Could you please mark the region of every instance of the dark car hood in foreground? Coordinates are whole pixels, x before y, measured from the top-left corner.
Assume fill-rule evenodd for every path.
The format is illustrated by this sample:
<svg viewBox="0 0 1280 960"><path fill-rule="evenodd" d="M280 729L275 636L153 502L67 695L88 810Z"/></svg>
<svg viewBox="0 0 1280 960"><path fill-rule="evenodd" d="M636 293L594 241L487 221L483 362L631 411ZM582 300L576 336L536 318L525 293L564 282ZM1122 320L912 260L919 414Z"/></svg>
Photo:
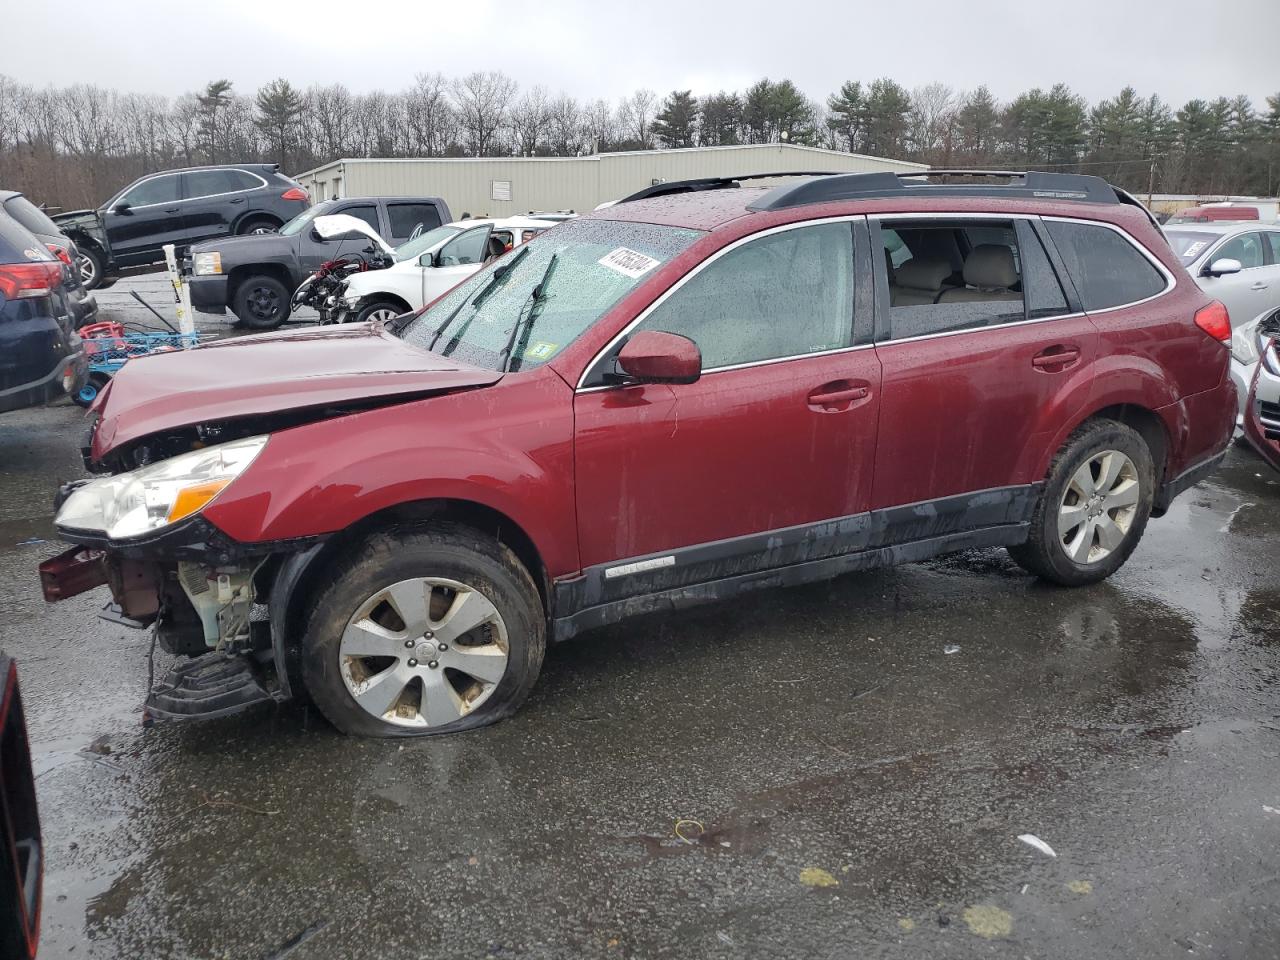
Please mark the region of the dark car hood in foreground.
<svg viewBox="0 0 1280 960"><path fill-rule="evenodd" d="M478 368L410 346L385 331L379 323L325 327L224 340L193 349L130 360L116 375L95 407L102 416L93 440L93 459L146 436L200 424L307 409L377 402L397 402L428 394L493 384L502 373Z"/></svg>

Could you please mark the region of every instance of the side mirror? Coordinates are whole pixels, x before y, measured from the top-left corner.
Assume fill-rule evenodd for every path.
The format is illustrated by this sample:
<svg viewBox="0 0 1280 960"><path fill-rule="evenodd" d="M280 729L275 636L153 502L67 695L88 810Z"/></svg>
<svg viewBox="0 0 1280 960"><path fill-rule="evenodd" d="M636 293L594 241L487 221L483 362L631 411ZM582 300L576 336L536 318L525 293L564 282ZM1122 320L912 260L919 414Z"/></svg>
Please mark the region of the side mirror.
<svg viewBox="0 0 1280 960"><path fill-rule="evenodd" d="M312 241L321 243L328 242L328 238L322 237L318 230L312 227L310 231L310 237Z"/></svg>
<svg viewBox="0 0 1280 960"><path fill-rule="evenodd" d="M1211 276L1221 276L1239 273L1243 268L1240 261L1232 258L1220 258L1212 262L1206 271L1206 275Z"/></svg>
<svg viewBox="0 0 1280 960"><path fill-rule="evenodd" d="M691 384L699 379L702 367L702 357L697 344L689 338L668 332L654 331L643 331L631 337L616 356L617 369L633 381L641 383Z"/></svg>
<svg viewBox="0 0 1280 960"><path fill-rule="evenodd" d="M433 267L437 265L436 254L429 252L421 254L417 261L421 267Z"/></svg>
<svg viewBox="0 0 1280 960"><path fill-rule="evenodd" d="M121 201L113 206L113 212L120 215L131 215L131 204L125 201Z"/></svg>

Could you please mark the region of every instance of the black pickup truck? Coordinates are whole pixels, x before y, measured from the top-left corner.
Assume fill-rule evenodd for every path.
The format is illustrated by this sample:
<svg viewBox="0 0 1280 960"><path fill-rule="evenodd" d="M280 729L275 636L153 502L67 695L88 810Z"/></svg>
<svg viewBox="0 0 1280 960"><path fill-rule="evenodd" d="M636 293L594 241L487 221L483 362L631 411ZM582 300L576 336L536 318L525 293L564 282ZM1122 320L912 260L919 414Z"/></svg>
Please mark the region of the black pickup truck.
<svg viewBox="0 0 1280 960"><path fill-rule="evenodd" d="M453 219L444 199L433 197L364 197L319 202L281 227L277 233L226 238L194 245L184 266L194 309L220 315L229 306L242 325L257 329L272 329L288 317L292 293L323 262L364 252L370 239L355 234L329 239L321 238L311 225L317 216L343 213L363 220L393 247Z"/></svg>

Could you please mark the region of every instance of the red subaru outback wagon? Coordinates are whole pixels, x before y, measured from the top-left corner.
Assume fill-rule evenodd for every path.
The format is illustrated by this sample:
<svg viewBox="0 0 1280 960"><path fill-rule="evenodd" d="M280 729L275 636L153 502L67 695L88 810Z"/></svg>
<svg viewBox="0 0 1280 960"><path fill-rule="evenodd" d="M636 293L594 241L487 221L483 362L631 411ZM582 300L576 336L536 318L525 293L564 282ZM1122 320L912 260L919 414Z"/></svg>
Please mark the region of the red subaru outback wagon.
<svg viewBox="0 0 1280 960"><path fill-rule="evenodd" d="M1128 195L1093 177L1029 173L956 177L878 174L813 176L762 189L726 179L663 184L605 210L564 223L490 265L420 312L394 321L243 338L128 363L97 403L85 461L107 477L65 485L56 524L73 549L41 565L50 600L109 582L108 618L154 629L164 650L190 656L151 691L147 708L157 717L216 715L305 693L340 730L367 735L436 734L480 726L512 713L533 687L547 643L626 617L968 548L1002 546L1030 573L1068 587L1110 576L1134 550L1148 520L1217 465L1231 437L1238 402L1228 372L1229 318L1184 272L1149 214Z"/></svg>

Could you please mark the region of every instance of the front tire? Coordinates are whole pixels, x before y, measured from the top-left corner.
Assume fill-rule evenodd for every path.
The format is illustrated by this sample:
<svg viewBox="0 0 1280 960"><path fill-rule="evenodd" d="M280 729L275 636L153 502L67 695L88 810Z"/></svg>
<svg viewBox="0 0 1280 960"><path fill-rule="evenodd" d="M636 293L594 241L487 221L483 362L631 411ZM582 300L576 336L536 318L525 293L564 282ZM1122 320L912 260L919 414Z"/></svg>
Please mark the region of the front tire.
<svg viewBox="0 0 1280 960"><path fill-rule="evenodd" d="M1137 546L1151 513L1155 489L1155 472L1150 450L1141 435L1126 425L1110 420L1093 420L1076 430L1055 457L1031 522L1027 543L1007 548L1011 556L1021 567L1041 578L1063 586L1080 586L1099 582L1118 570Z"/></svg>
<svg viewBox="0 0 1280 960"><path fill-rule="evenodd" d="M455 524L437 523L377 534L337 562L315 594L301 647L303 681L318 709L344 734L380 737L419 736L451 733L487 725L511 715L523 702L535 683L544 654L546 622L538 592L527 570L507 547L476 531Z"/></svg>
<svg viewBox="0 0 1280 960"><path fill-rule="evenodd" d="M361 323L372 321L387 321L409 312L399 304L384 300L371 303L361 308L354 317L352 322Z"/></svg>
<svg viewBox="0 0 1280 960"><path fill-rule="evenodd" d="M244 326L257 330L269 330L280 326L289 314L290 296L283 283L273 277L262 275L248 277L237 287L232 306L233 313Z"/></svg>

